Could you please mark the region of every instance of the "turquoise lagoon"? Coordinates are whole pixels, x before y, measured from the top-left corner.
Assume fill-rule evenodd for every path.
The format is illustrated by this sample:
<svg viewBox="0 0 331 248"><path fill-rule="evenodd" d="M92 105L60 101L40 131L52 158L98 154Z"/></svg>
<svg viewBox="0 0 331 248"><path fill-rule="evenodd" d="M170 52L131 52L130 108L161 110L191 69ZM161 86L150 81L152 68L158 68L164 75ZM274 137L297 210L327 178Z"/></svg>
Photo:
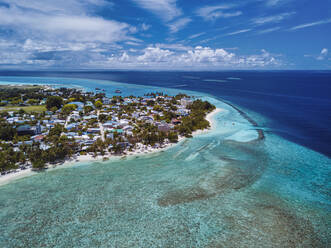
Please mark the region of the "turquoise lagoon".
<svg viewBox="0 0 331 248"><path fill-rule="evenodd" d="M106 162L81 163L17 180L0 187L0 247L327 247L330 242L330 159L318 153L280 138L265 127L265 139L258 141L256 129L233 108L212 96L201 93L179 90L208 100L223 110L215 116L216 127L212 131L183 141L164 152L122 159L116 158ZM116 89L120 89L123 95L139 95L153 91L162 91L175 95L178 90L119 83L106 81L58 78L0 77L0 82L4 84L13 83L46 84L70 87L81 87L87 90L92 90L96 87L106 89L108 95L112 95ZM250 112L250 116L263 124L263 117Z"/></svg>

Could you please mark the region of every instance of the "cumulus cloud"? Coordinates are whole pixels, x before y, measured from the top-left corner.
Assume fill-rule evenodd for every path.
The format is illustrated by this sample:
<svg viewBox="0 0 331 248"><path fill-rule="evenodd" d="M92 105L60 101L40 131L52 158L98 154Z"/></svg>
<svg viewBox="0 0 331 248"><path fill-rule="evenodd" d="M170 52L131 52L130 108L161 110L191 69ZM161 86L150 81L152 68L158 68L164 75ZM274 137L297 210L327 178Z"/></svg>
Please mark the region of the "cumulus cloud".
<svg viewBox="0 0 331 248"><path fill-rule="evenodd" d="M214 49L209 47L198 46L194 48L189 48L181 50L177 50L171 49L171 45L168 45L168 49L157 46L150 46L140 51L136 51L130 55L126 51L117 56L113 55L108 59L106 67L107 66L114 68L120 68L129 66L132 68L139 69L212 69L237 68L259 68L277 66L281 65L281 61L275 56L263 49L260 54L241 56L222 48L218 48Z"/></svg>
<svg viewBox="0 0 331 248"><path fill-rule="evenodd" d="M167 49L162 49L158 47L148 47L143 51L145 52L141 55L137 57L137 61L139 61L143 63L160 62L167 61L165 60L175 53Z"/></svg>

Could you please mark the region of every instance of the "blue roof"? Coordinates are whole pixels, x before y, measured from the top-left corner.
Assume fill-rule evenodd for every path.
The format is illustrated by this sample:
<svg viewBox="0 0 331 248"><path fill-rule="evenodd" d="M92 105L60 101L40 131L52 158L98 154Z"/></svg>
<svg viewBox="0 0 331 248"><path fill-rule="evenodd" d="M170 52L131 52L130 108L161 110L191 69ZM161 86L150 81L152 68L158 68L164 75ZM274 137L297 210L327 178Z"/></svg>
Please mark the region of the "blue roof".
<svg viewBox="0 0 331 248"><path fill-rule="evenodd" d="M79 107L84 107L84 103L80 102L71 102L68 104L74 104L78 106Z"/></svg>

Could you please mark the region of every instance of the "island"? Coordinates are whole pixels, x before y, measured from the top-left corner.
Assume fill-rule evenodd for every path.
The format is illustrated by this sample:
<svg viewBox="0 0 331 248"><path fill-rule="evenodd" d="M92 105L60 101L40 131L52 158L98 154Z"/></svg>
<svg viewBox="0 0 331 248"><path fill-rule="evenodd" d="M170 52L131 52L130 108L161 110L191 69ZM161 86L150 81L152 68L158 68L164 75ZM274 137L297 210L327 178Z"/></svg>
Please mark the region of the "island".
<svg viewBox="0 0 331 248"><path fill-rule="evenodd" d="M1 85L0 90L0 171L2 175L32 168L32 170L41 170L73 158L77 159L82 156L102 157L105 161L111 156L120 156L137 153L147 153L167 147L184 137L190 138L195 131L210 128L210 123L206 118L207 114L215 110L215 106L208 102L185 94L179 94L172 96L159 92L154 92L139 96L125 96L116 95L109 97L99 88L94 92L86 92L81 89L69 88L54 88L50 86L30 85Z"/></svg>

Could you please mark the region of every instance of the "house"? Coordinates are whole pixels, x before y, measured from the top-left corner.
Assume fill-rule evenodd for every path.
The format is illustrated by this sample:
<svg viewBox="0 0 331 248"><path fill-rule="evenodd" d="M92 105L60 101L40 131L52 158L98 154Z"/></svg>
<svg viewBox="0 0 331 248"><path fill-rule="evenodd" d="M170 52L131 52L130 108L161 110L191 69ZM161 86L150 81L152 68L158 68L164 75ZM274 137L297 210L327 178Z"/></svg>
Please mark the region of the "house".
<svg viewBox="0 0 331 248"><path fill-rule="evenodd" d="M87 133L91 134L96 133L100 133L100 128L88 128L87 131Z"/></svg>
<svg viewBox="0 0 331 248"><path fill-rule="evenodd" d="M86 145L90 145L94 144L95 141L93 140L87 140L83 143Z"/></svg>
<svg viewBox="0 0 331 248"><path fill-rule="evenodd" d="M48 149L52 147L43 143L41 143L39 147L39 148L43 150L47 150Z"/></svg>
<svg viewBox="0 0 331 248"><path fill-rule="evenodd" d="M41 134L42 130L39 120L38 122L34 129L35 130L35 134Z"/></svg>
<svg viewBox="0 0 331 248"><path fill-rule="evenodd" d="M171 129L170 125L166 123L160 123L158 126L158 130L162 132L169 132Z"/></svg>
<svg viewBox="0 0 331 248"><path fill-rule="evenodd" d="M119 126L123 127L127 125L128 125L129 121L124 119L122 119L119 121L120 125Z"/></svg>
<svg viewBox="0 0 331 248"><path fill-rule="evenodd" d="M44 139L44 135L34 135L36 136L32 136L31 139L35 142L39 142L39 143Z"/></svg>
<svg viewBox="0 0 331 248"><path fill-rule="evenodd" d="M151 116L142 116L141 119L145 121L154 121L154 118Z"/></svg>
<svg viewBox="0 0 331 248"><path fill-rule="evenodd" d="M124 149L129 146L130 146L130 143L128 142L118 142L117 145L118 145L123 149Z"/></svg>
<svg viewBox="0 0 331 248"><path fill-rule="evenodd" d="M123 130L121 129L113 129L112 132L114 132L115 134L115 132L119 134L122 134L123 132Z"/></svg>
<svg viewBox="0 0 331 248"><path fill-rule="evenodd" d="M84 103L82 102L71 102L68 104L73 104L77 106L77 110L80 111L82 111L84 107Z"/></svg>
<svg viewBox="0 0 331 248"><path fill-rule="evenodd" d="M83 119L86 120L94 119L98 119L98 116L96 115L91 115L87 116L84 116Z"/></svg>
<svg viewBox="0 0 331 248"><path fill-rule="evenodd" d="M54 121L55 124L60 124L64 125L66 121L64 120L57 119L55 120Z"/></svg>
<svg viewBox="0 0 331 248"><path fill-rule="evenodd" d="M24 125L17 127L17 129L16 130L18 135L34 135L35 133L35 132L31 127L30 125Z"/></svg>
<svg viewBox="0 0 331 248"><path fill-rule="evenodd" d="M183 98L180 100L180 104L185 107L192 103L192 100L189 98Z"/></svg>
<svg viewBox="0 0 331 248"><path fill-rule="evenodd" d="M81 118L79 114L74 113L72 114L71 114L70 118L74 119L76 121L80 120L80 118Z"/></svg>
<svg viewBox="0 0 331 248"><path fill-rule="evenodd" d="M72 124L68 124L66 127L67 130L73 130L77 128L78 124L76 123L70 123Z"/></svg>
<svg viewBox="0 0 331 248"><path fill-rule="evenodd" d="M109 98L105 97L102 99L103 104L107 104L106 105L110 104L110 102L111 102Z"/></svg>
<svg viewBox="0 0 331 248"><path fill-rule="evenodd" d="M111 128L115 127L119 125L117 122L111 121L109 121L103 124L104 129L105 128Z"/></svg>
<svg viewBox="0 0 331 248"><path fill-rule="evenodd" d="M130 125L125 125L122 129L125 131L129 131L133 130L133 127Z"/></svg>
<svg viewBox="0 0 331 248"><path fill-rule="evenodd" d="M106 138L113 139L114 139L114 134L112 133L110 133L106 135Z"/></svg>
<svg viewBox="0 0 331 248"><path fill-rule="evenodd" d="M171 123L172 121L172 124L177 125L181 123L181 121L177 119L172 119Z"/></svg>
<svg viewBox="0 0 331 248"><path fill-rule="evenodd" d="M18 142L17 145L18 146L26 144L27 145L32 145L33 143L33 141L31 140L28 141Z"/></svg>
<svg viewBox="0 0 331 248"><path fill-rule="evenodd" d="M181 108L177 110L176 114L182 116L188 116L190 111L187 109L186 109Z"/></svg>

